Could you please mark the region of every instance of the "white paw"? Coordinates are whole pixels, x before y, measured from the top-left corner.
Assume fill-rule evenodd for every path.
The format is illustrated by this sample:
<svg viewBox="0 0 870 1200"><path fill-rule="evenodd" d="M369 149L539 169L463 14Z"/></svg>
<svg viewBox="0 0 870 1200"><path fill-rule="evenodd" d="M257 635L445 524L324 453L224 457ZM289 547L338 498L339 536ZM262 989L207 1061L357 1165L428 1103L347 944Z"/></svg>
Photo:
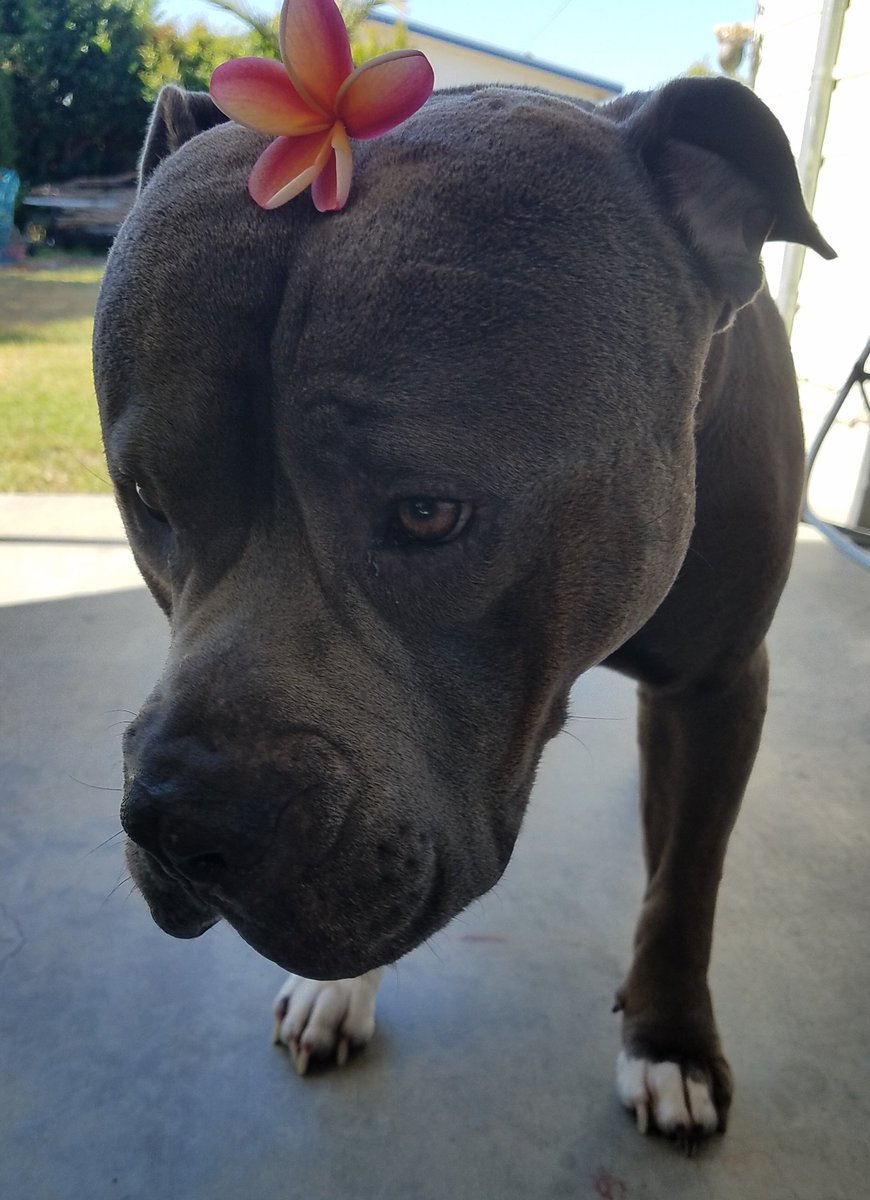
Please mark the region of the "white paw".
<svg viewBox="0 0 870 1200"><path fill-rule="evenodd" d="M325 981L318 981L290 975L275 999L273 1043L287 1046L295 1068L300 1075L304 1075L312 1057L321 1058L335 1054L338 1065L342 1066L347 1060L350 1048L367 1044L372 1038L375 1027L375 1000L382 973L380 968L356 978Z"/></svg>
<svg viewBox="0 0 870 1200"><path fill-rule="evenodd" d="M624 1050L619 1053L617 1064L617 1092L623 1105L634 1112L640 1132L645 1134L652 1124L662 1133L686 1141L689 1146L700 1136L711 1134L719 1128L719 1119L713 1098L711 1081L700 1071L685 1072L676 1062L654 1062L648 1059L631 1057Z"/></svg>

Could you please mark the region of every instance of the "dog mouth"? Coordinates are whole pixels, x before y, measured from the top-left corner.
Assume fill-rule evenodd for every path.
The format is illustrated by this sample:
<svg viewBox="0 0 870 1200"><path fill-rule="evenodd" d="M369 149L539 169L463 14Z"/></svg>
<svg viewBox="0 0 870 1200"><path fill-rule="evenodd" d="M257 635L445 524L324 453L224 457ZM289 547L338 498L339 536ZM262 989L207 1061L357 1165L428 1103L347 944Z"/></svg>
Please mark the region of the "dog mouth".
<svg viewBox="0 0 870 1200"><path fill-rule="evenodd" d="M336 877L344 873L340 862L334 872L318 872L283 888L268 887L261 871L247 872L232 887L196 885L152 853L129 841L126 856L134 879L159 929L171 936L183 939L199 937L223 918L256 952L295 974L315 979L350 978L398 959L446 924L455 911L447 897L446 877L433 847L411 877L397 885L385 887L382 879L358 877L355 887L337 886Z"/></svg>
<svg viewBox="0 0 870 1200"><path fill-rule="evenodd" d="M168 870L155 855L128 839L126 845L126 860L134 882L148 905L152 918L161 930L171 936L181 939L192 939L200 936L221 920L221 913L198 892L189 881Z"/></svg>
<svg viewBox="0 0 870 1200"><path fill-rule="evenodd" d="M365 897L345 896L345 905L330 910L321 904L313 925L305 905L287 906L288 917L282 925L275 922L268 902L242 906L232 902L219 904L223 917L255 951L284 969L306 978L321 980L357 977L372 969L394 962L415 948L450 919L453 910L446 911L441 902L441 874L435 864L425 878L416 878L409 887L406 905L374 903L370 910Z"/></svg>
<svg viewBox="0 0 870 1200"><path fill-rule="evenodd" d="M166 779L152 763L134 762L122 811L129 869L158 926L171 937L197 938L223 918L258 953L293 973L312 979L349 978L386 964L413 950L497 881L507 863L519 821L499 824L479 818L464 825L452 818L455 801L434 791L382 788L369 792L331 757L316 776L313 766L285 803L283 792L268 793L229 771L214 792L183 777Z"/></svg>

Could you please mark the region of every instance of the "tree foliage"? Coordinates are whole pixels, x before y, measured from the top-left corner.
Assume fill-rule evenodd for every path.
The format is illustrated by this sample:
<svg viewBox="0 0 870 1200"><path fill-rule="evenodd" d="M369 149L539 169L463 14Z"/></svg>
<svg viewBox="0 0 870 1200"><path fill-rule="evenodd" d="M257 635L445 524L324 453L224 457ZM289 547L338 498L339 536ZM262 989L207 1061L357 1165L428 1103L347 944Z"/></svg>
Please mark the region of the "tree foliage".
<svg viewBox="0 0 870 1200"><path fill-rule="evenodd" d="M237 35L216 33L201 22L183 30L155 17L159 0L0 0L0 166L14 167L29 185L88 175L113 175L134 169L153 101L162 84L173 82L192 90L207 90L212 70L223 61L243 55L277 56L277 0L272 15L260 15L242 0L211 0L215 7L239 16L249 29ZM356 62L406 43L402 27L386 43L367 39L362 24L379 4L370 0L342 0L340 5L352 39Z"/></svg>
<svg viewBox="0 0 870 1200"><path fill-rule="evenodd" d="M13 166L18 162L18 138L13 106L13 81L11 71L3 59L2 49L0 51L0 169Z"/></svg>
<svg viewBox="0 0 870 1200"><path fill-rule="evenodd" d="M24 179L37 182L83 174L120 172L134 162L148 113L140 73L148 3L139 0L0 0L0 68L10 75L17 152L15 165Z"/></svg>
<svg viewBox="0 0 870 1200"><path fill-rule="evenodd" d="M151 103L165 83L175 83L189 90L200 91L208 90L211 74L219 64L231 58L262 53L252 35L226 35L216 33L203 23L197 23L183 30L170 23L159 23L151 27L141 52L142 64L141 76L146 96Z"/></svg>
<svg viewBox="0 0 870 1200"><path fill-rule="evenodd" d="M354 63L358 64L386 51L405 48L407 44L407 32L400 23L395 26L392 35L374 36L365 29L365 23L377 8L390 7L403 14L406 9L405 0L336 0L350 37ZM246 53L267 57L278 57L278 12L270 16L252 7L246 0L207 0L213 7L235 17L249 27L252 47Z"/></svg>

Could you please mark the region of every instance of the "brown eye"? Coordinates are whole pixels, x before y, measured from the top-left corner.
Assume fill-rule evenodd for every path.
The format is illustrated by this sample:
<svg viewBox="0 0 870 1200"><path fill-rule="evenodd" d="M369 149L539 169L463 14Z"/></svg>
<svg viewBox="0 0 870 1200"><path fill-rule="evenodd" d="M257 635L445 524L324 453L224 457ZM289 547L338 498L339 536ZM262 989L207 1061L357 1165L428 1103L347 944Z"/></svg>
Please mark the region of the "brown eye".
<svg viewBox="0 0 870 1200"><path fill-rule="evenodd" d="M153 502L149 495L139 483L135 483L135 490L140 502L152 518L168 525L168 519L161 509Z"/></svg>
<svg viewBox="0 0 870 1200"><path fill-rule="evenodd" d="M447 542L458 536L466 526L471 515L472 509L470 503L425 496L402 499L395 509L394 529L399 541L432 545Z"/></svg>

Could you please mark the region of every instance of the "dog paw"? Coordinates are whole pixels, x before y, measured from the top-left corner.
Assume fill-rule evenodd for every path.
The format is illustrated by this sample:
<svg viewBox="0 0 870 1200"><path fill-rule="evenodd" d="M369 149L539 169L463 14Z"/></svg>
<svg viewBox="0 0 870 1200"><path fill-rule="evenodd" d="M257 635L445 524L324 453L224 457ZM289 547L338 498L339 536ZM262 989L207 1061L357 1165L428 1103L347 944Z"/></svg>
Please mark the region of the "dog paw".
<svg viewBox="0 0 870 1200"><path fill-rule="evenodd" d="M617 1091L622 1104L634 1113L640 1133L646 1133L653 1128L672 1139L690 1155L704 1137L724 1128L725 1110L717 1105L716 1088L713 1072L699 1065L635 1057L622 1050L617 1060Z"/></svg>
<svg viewBox="0 0 870 1200"><path fill-rule="evenodd" d="M375 1000L382 972L377 969L357 978L320 981L290 975L275 999L273 1044L286 1046L298 1075L305 1075L311 1059L324 1059L334 1055L339 1067L346 1063L351 1048L364 1046L371 1040L375 1027Z"/></svg>

